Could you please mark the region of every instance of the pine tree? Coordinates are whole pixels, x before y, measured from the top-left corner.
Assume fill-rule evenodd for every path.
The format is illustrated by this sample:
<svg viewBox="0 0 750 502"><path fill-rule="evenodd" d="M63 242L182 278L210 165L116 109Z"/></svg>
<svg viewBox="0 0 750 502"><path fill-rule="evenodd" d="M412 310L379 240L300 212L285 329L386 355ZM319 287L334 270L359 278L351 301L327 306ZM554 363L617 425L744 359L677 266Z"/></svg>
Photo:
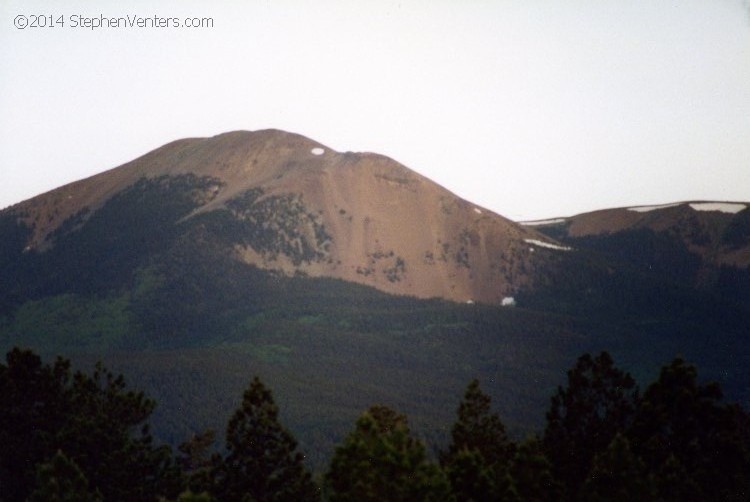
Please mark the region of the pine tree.
<svg viewBox="0 0 750 502"><path fill-rule="evenodd" d="M540 440L535 437L530 437L519 444L512 462L510 472L514 491L520 501L527 502L556 502L560 500L561 494L561 487L552 474L552 466L544 453Z"/></svg>
<svg viewBox="0 0 750 502"><path fill-rule="evenodd" d="M474 379L470 383L459 406L457 420L451 429L451 442L447 451L440 453L441 464L450 479L453 491L458 500L498 500L510 496L511 485L508 470L514 447L507 437L504 425L497 414L491 412L491 398L481 391L478 380Z"/></svg>
<svg viewBox="0 0 750 502"><path fill-rule="evenodd" d="M102 502L101 494L90 491L88 481L78 466L59 450L50 461L42 464L38 467L36 487L29 497L29 502Z"/></svg>
<svg viewBox="0 0 750 502"><path fill-rule="evenodd" d="M177 497L177 502L213 502L213 499L208 492L195 493L189 490L180 494L178 498Z"/></svg>
<svg viewBox="0 0 750 502"><path fill-rule="evenodd" d="M385 406L373 406L361 415L357 421L354 429L336 450L325 478L326 491L331 502L362 502L387 500L393 502L432 501L451 500L448 482L438 466L428 461L423 444L411 436L406 417Z"/></svg>
<svg viewBox="0 0 750 502"><path fill-rule="evenodd" d="M629 442L623 435L618 433L614 438L607 449L595 457L592 468L582 490L582 500L589 502L627 502L647 500L653 500L655 495L652 479L647 475L645 465L631 450Z"/></svg>
<svg viewBox="0 0 750 502"><path fill-rule="evenodd" d="M157 404L140 391L128 390L123 376L113 374L98 363L91 376L77 371L73 376L70 388L70 403L73 413L57 433L57 441L80 467L93 487L99 489L104 500L155 500L161 496L174 497L180 492L181 482L178 469L174 463L169 446L155 446L147 420Z"/></svg>
<svg viewBox="0 0 750 502"><path fill-rule="evenodd" d="M450 483L453 494L458 502L501 500L510 499L511 484L505 471L497 472L493 467L489 465L479 451L474 449L463 448L457 451L443 466Z"/></svg>
<svg viewBox="0 0 750 502"><path fill-rule="evenodd" d="M638 391L634 380L629 374L617 369L608 353L604 352L594 359L588 354L581 356L572 370L568 371L568 386L564 390L561 386L552 398L543 440L545 453L552 463L555 476L563 485L566 497L570 500L578 500L580 489L590 470L595 456L605 450L618 432L624 432L631 422L638 402Z"/></svg>
<svg viewBox="0 0 750 502"><path fill-rule="evenodd" d="M7 366L0 364L0 492L4 501L26 501L35 487L37 467L53 458L58 450L65 452L65 457L77 466L88 481L92 491L98 490L104 500L155 500L160 496L177 496L180 480L168 447L155 447L146 422L156 404L141 393L127 390L124 380L98 365L91 376L79 371L71 375L69 361L58 358L53 365L42 364L39 357L31 352L15 349L7 354Z"/></svg>
<svg viewBox="0 0 750 502"><path fill-rule="evenodd" d="M665 502L698 502L703 500L700 487L696 482L688 473L680 461L671 453L663 463L656 468L653 474L655 491L658 495L659 500Z"/></svg>
<svg viewBox="0 0 750 502"><path fill-rule="evenodd" d="M750 416L738 406L721 404L722 392L717 383L698 384L696 368L679 358L661 369L659 379L647 388L632 427L629 432L629 438L634 450L644 459L650 471L657 475L661 498L674 501L678 496L683 500L746 500L750 490L750 422ZM695 488L687 493L682 489L687 480Z"/></svg>
<svg viewBox="0 0 750 502"><path fill-rule="evenodd" d="M319 500L319 493L304 463L304 456L297 451L297 443L290 432L278 422L278 409L273 400L271 393L256 376L244 394L241 406L234 414L228 424L226 438L227 455L215 471L215 495L221 500L230 502L248 500L260 502L271 501L291 501L299 502Z"/></svg>
<svg viewBox="0 0 750 502"><path fill-rule="evenodd" d="M15 348L6 355L7 365L0 364L0 493L4 501L25 501L35 484L37 466L55 454L54 433L62 427L70 411L70 407L66 394L70 378L70 362L59 359L52 365L43 365L40 357L30 351Z"/></svg>
<svg viewBox="0 0 750 502"><path fill-rule="evenodd" d="M217 454L210 455L210 449L214 442L215 437L215 433L212 429L208 429L200 433L195 434L187 441L182 443L177 447L180 454L177 461L186 483L187 487L191 493L198 494L202 493L211 489L211 474L214 463L218 458Z"/></svg>

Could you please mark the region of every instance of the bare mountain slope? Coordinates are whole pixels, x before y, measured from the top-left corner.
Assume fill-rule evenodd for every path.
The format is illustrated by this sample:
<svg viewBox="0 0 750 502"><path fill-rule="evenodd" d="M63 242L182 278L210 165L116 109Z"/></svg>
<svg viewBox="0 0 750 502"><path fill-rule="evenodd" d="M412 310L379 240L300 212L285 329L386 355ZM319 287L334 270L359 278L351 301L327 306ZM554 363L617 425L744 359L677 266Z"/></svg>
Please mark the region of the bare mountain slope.
<svg viewBox="0 0 750 502"><path fill-rule="evenodd" d="M332 277L369 285L390 293L499 304L505 296L534 286L534 269L556 253L564 252L555 240L470 203L387 157L368 153L339 153L300 135L274 130L253 132L237 131L210 138L186 139L172 142L120 167L65 186L11 207L32 230L28 248L43 252L55 244L55 231L76 215L86 220L114 196L140 180L189 174L212 181L191 196L198 206L186 220L220 212L244 224L248 234L235 240L232 251L236 258L265 269L314 277ZM256 236L272 234L274 245L261 245Z"/></svg>

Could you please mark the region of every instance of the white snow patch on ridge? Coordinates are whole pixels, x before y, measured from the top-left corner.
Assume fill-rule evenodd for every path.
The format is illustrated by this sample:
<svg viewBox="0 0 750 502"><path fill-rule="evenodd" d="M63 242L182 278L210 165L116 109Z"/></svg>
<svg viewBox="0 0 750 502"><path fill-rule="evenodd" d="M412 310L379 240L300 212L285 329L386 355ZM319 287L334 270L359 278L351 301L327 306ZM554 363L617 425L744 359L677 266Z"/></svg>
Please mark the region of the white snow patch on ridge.
<svg viewBox="0 0 750 502"><path fill-rule="evenodd" d="M525 242L531 244L550 249L564 251L569 251L573 248L566 246L561 246L550 243L545 242L534 239L524 239Z"/></svg>
<svg viewBox="0 0 750 502"><path fill-rule="evenodd" d="M530 221L520 222L521 225L526 226L534 226L549 225L563 223L566 221L565 218L555 218L557 219L538 220L534 221Z"/></svg>
<svg viewBox="0 0 750 502"><path fill-rule="evenodd" d="M477 214L482 214L482 211L478 208L475 207L474 210Z"/></svg>
<svg viewBox="0 0 750 502"><path fill-rule="evenodd" d="M311 153L314 155L318 155L316 156L322 155L326 152L325 151L324 149L319 147L316 147L311 149Z"/></svg>
<svg viewBox="0 0 750 502"><path fill-rule="evenodd" d="M643 213L665 208L674 207L681 205L681 203L670 203L672 204L667 204L647 206L641 206L628 208L629 211L631 211Z"/></svg>
<svg viewBox="0 0 750 502"><path fill-rule="evenodd" d="M747 207L745 204L737 203L708 202L710 203L691 203L689 204L692 209L698 211L718 211L731 214L735 214L741 211Z"/></svg>

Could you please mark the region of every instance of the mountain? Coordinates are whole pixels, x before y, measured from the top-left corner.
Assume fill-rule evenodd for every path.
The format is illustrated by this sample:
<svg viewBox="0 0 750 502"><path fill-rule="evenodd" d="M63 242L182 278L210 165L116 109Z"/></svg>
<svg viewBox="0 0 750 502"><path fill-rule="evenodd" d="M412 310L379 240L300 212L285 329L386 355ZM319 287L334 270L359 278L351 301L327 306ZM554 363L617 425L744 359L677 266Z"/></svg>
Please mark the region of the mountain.
<svg viewBox="0 0 750 502"><path fill-rule="evenodd" d="M79 227L115 196L139 183L190 176L193 182L190 211L180 216L179 223L220 214L238 229L236 234L223 236L237 260L287 275L302 274L312 277L331 277L368 285L389 293L499 304L504 297L533 284L533 275L525 272L544 259L529 252L528 240L556 243L532 230L471 204L389 158L371 153L339 153L302 136L275 130L253 132L232 132L211 138L179 140L166 145L116 169L76 182L12 207L8 212L21 215L21 222L32 230L26 249L46 252L66 233Z"/></svg>
<svg viewBox="0 0 750 502"><path fill-rule="evenodd" d="M420 435L444 439L462 391L472 378L479 378L513 435L522 436L540 428L550 396L581 353L609 350L618 364L642 381L653 380L660 366L679 354L696 364L704 377L720 381L729 398L750 404L750 274L747 260L750 238L747 203L683 203L660 208L615 209L544 222L516 223L464 200L387 157L369 153L340 153L300 135L270 130L177 140L119 167L0 210L0 348L29 347L49 358L61 354L86 367L99 359L157 400L154 429L159 438L176 445L204 427L222 428L250 379L257 374L272 388L283 415L313 464L321 467L361 411L376 402L404 411Z"/></svg>
<svg viewBox="0 0 750 502"><path fill-rule="evenodd" d="M723 202L691 201L648 206L608 209L585 213L568 218L559 218L522 223L526 226L545 228L560 227L564 228L562 234L567 238L583 238L591 236L613 235L642 230L665 235L680 243L690 252L699 256L708 265L728 265L743 268L750 266L750 213L747 202Z"/></svg>
<svg viewBox="0 0 750 502"><path fill-rule="evenodd" d="M747 275L750 261L750 204L743 202L690 201L658 205L600 210L565 218L558 218L523 223L528 227L537 229L570 245L597 251L615 260L649 270L673 282L703 290L723 293L735 300L750 302L750 280Z"/></svg>

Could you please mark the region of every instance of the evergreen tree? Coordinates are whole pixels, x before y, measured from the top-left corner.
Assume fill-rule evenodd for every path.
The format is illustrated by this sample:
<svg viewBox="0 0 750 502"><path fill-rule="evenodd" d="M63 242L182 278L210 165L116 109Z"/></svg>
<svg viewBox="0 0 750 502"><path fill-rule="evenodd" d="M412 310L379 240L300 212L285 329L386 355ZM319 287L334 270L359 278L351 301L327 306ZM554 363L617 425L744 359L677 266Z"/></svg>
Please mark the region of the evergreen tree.
<svg viewBox="0 0 750 502"><path fill-rule="evenodd" d="M7 354L7 366L0 364L0 491L5 501L25 501L35 488L37 466L53 458L58 450L65 452L66 458L77 466L88 481L92 491L99 491L104 500L154 500L161 496L176 496L180 488L179 474L172 463L169 447L155 447L146 422L155 405L141 393L127 390L122 376L116 377L99 365L91 376L78 372L71 375L69 362L60 358L52 365L43 365L40 358L31 352L15 349ZM56 466L63 465L58 458Z"/></svg>
<svg viewBox="0 0 750 502"><path fill-rule="evenodd" d="M459 501L499 500L510 496L511 485L508 473L508 469L514 447L507 437L503 423L497 414L491 412L491 398L481 391L478 380L474 379L469 384L457 412L458 417L451 430L451 442L447 451L440 454L441 464L448 476L455 496Z"/></svg>
<svg viewBox="0 0 750 502"><path fill-rule="evenodd" d="M273 400L271 393L256 376L244 394L241 406L234 414L228 424L226 438L227 455L215 470L215 495L221 500L229 502L250 500L259 502L272 501L319 501L319 493L304 463L304 456L296 451L297 443L290 432L278 422L278 409Z"/></svg>
<svg viewBox="0 0 750 502"><path fill-rule="evenodd" d="M552 466L544 453L540 440L535 437L530 437L519 444L511 466L510 472L514 491L519 500L525 502L557 502L561 495L561 487L552 474Z"/></svg>
<svg viewBox="0 0 750 502"><path fill-rule="evenodd" d="M697 370L678 358L661 370L659 379L647 388L628 437L635 452L643 458L649 470L657 475L661 498L667 500L746 500L750 490L750 418L739 406L721 404L722 393L720 387L714 383L703 385L697 383ZM695 488L686 494L682 488L688 481Z"/></svg>
<svg viewBox="0 0 750 502"><path fill-rule="evenodd" d="M26 501L35 483L37 466L54 455L57 449L54 439L55 432L62 428L71 411L67 393L70 377L70 363L58 358L53 365L43 365L40 357L30 351L25 351L15 348L6 355L7 365L0 364L0 492L4 501Z"/></svg>
<svg viewBox="0 0 750 502"><path fill-rule="evenodd" d="M647 474L643 461L632 453L628 440L622 435L618 433L614 438L607 449L595 457L591 471L582 489L582 500L589 502L625 502L653 500L654 496L654 487L651 479Z"/></svg>
<svg viewBox="0 0 750 502"><path fill-rule="evenodd" d="M671 453L662 464L658 466L653 474L654 482L654 489L658 496L658 500L665 502L697 502L702 500L701 489L694 479L690 476L680 461Z"/></svg>
<svg viewBox="0 0 750 502"><path fill-rule="evenodd" d="M362 502L387 500L393 502L432 501L451 500L448 482L438 466L428 461L423 444L411 436L406 417L385 406L373 406L360 416L353 431L346 437L343 444L337 447L325 478L326 491L331 502Z"/></svg>
<svg viewBox="0 0 750 502"><path fill-rule="evenodd" d="M174 496L180 491L181 480L168 446L154 446L147 420L155 408L155 402L145 396L143 392L128 390L123 375L116 376L98 363L91 377L79 371L73 375L70 391L71 408L74 412L57 434L59 444L63 445L67 454L80 466L92 485L99 489L105 500L151 500L163 496Z"/></svg>
<svg viewBox="0 0 750 502"><path fill-rule="evenodd" d="M605 450L618 432L623 432L631 422L638 402L638 392L633 378L615 367L609 353L603 352L594 359L588 354L581 356L572 370L568 371L568 388L559 387L557 393L552 398L543 440L544 449L553 466L553 472L564 488L564 496L571 500L578 500L580 489L590 470L595 456Z"/></svg>
<svg viewBox="0 0 750 502"><path fill-rule="evenodd" d="M213 502L213 499L208 492L194 493L189 490L180 494L178 498L177 497L177 502Z"/></svg>
<svg viewBox="0 0 750 502"><path fill-rule="evenodd" d="M90 491L88 481L76 464L65 456L62 452L58 451L50 461L42 464L38 467L36 487L29 498L29 502L101 502L102 498L98 492L94 493Z"/></svg>
<svg viewBox="0 0 750 502"><path fill-rule="evenodd" d="M185 480L187 486L190 491L195 494L199 494L211 490L211 473L215 463L220 458L216 455L212 456L209 452L215 438L215 433L212 429L208 429L200 433L194 434L189 440L182 443L178 446L179 455L177 461Z"/></svg>
<svg viewBox="0 0 750 502"><path fill-rule="evenodd" d="M489 465L478 450L463 448L455 453L448 463L444 464L443 468L451 485L451 489L458 502L471 502L503 500L512 500L512 486L506 470L498 470L493 466Z"/></svg>

